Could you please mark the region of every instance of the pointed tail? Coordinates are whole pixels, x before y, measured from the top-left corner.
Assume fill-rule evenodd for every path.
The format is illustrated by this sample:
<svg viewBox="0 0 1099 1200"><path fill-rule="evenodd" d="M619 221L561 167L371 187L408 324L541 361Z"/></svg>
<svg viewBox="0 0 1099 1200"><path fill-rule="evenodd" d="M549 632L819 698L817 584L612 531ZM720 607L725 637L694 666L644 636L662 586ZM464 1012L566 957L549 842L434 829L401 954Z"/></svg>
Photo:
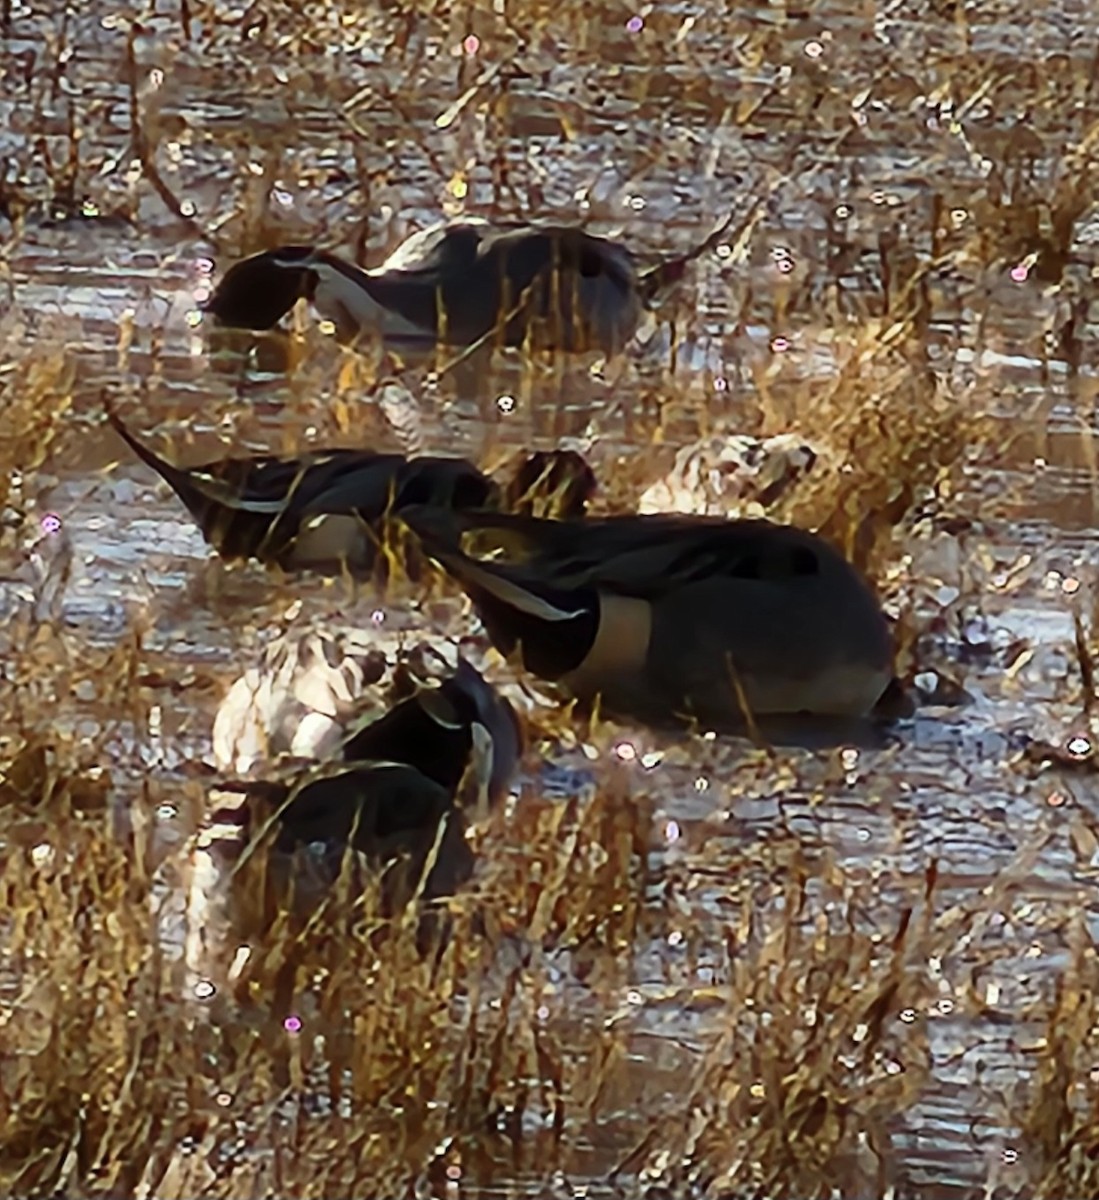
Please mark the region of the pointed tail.
<svg viewBox="0 0 1099 1200"><path fill-rule="evenodd" d="M694 247L683 254L666 259L640 274L638 285L642 302L649 308L656 308L666 299L669 292L681 282L689 265L724 241L732 243L734 257L744 248L763 213L764 201L760 198L751 208L746 216L737 224L736 213L731 213L715 227L709 235Z"/></svg>
<svg viewBox="0 0 1099 1200"><path fill-rule="evenodd" d="M200 526L211 502L200 487L195 484L189 472L172 464L147 447L129 431L109 400L104 398L104 407L108 422L139 459L163 478L170 486Z"/></svg>

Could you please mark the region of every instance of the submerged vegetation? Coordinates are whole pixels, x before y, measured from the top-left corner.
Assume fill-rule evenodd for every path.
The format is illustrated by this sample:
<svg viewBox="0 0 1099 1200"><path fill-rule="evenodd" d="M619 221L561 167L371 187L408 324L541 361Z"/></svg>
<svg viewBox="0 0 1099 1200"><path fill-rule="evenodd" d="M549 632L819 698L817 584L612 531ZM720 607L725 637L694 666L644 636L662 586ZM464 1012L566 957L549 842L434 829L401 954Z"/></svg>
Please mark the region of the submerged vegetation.
<svg viewBox="0 0 1099 1200"><path fill-rule="evenodd" d="M273 3L242 7L188 0L168 10L0 4L0 943L0 1195L88 1197L509 1195L830 1197L1095 1196L1099 808L1095 744L1099 487L1094 366L1099 84L1074 5L690 5ZM582 449L600 482L595 511L628 511L684 448L722 433L798 433L820 453L809 471L775 496L768 515L823 532L871 575L895 623L899 672L925 703L884 745L799 751L704 735L663 736L562 711L491 651L464 604L439 585L306 583L212 561L175 501L120 455L102 420L104 390L181 462L333 445L468 455L491 473L526 450ZM374 890L334 893L307 921L270 904L258 856L209 885L195 850L215 772L208 762L214 710L269 628L292 625L301 614L376 629L382 646L429 634L457 642L525 714L529 746L518 794L470 831L478 868L427 932L413 909L390 916ZM425 361L342 344L295 313L287 335L250 340L194 325L212 270L273 244L318 242L370 264L441 213L585 222L653 258L687 251L733 214L726 239L696 260L630 353L613 357L443 350Z"/></svg>

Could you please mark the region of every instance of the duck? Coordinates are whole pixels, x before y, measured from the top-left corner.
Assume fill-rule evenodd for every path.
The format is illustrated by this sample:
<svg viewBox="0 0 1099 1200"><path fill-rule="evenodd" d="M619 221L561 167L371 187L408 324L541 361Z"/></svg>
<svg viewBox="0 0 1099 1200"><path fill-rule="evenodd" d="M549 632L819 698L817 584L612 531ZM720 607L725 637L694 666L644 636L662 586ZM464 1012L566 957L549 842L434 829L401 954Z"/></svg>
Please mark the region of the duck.
<svg viewBox="0 0 1099 1200"><path fill-rule="evenodd" d="M357 630L337 632L320 628L290 629L269 639L255 664L248 666L234 681L216 711L212 732L212 758L216 769L244 775L286 756L308 762L334 758L342 747L346 727L362 706L364 697L383 680L389 666L386 653L377 646L374 638Z"/></svg>
<svg viewBox="0 0 1099 1200"><path fill-rule="evenodd" d="M756 719L774 716L866 717L893 685L891 627L869 583L833 545L811 532L761 519L737 519L671 514L625 514L572 523L503 514L445 512L427 507L409 507L400 515L430 554L468 594L494 646L535 677L556 683L569 697L609 715L655 726L694 724L713 731L751 729Z"/></svg>
<svg viewBox="0 0 1099 1200"><path fill-rule="evenodd" d="M760 437L744 434L715 433L678 448L670 470L643 490L636 506L640 514L672 512L741 517L763 515L790 498L806 479L817 474L829 457L822 447L792 432Z"/></svg>
<svg viewBox="0 0 1099 1200"><path fill-rule="evenodd" d="M573 519L582 517L596 486L595 475L580 454L571 450L538 451L524 459L507 487L502 487L466 459L426 455L414 457L349 448L321 449L293 457L262 455L223 458L188 467L176 466L149 448L131 432L109 403L106 408L108 422L136 456L167 482L198 525L207 543L227 562L254 559L289 573L305 571L365 578L389 561L383 549L390 515L411 503L470 509L507 505L519 512ZM419 577L415 558L404 562L410 577Z"/></svg>
<svg viewBox="0 0 1099 1200"><path fill-rule="evenodd" d="M546 350L619 352L636 332L644 309L657 306L682 277L691 255L670 259L643 271L625 245L576 227L558 224L529 225L470 219L439 223L412 235L378 268L364 269L323 248L305 245L282 245L248 257L230 266L203 306L218 325L257 331L271 330L301 298L307 300L321 317L331 322L342 342L368 333L390 344L471 346L496 336L501 345L516 346L530 342Z"/></svg>
<svg viewBox="0 0 1099 1200"><path fill-rule="evenodd" d="M304 882L315 898L333 885L349 848L387 880L383 891L391 910L401 907L416 891L429 899L452 894L471 874L475 862L466 838L467 821L486 815L510 791L524 749L525 735L515 710L462 655L449 657L427 642L400 653L385 692L356 719L348 720L341 740L306 747L287 738L289 708L311 709L287 684L286 670L256 719L267 722L272 756L264 764L274 774L273 752L289 749L292 756L280 758L281 778L231 779L216 786L198 851L237 866L263 841L278 889ZM283 653L272 658L300 663L312 678L315 704L321 692L314 651L321 649L333 680L348 661L344 646L328 636L312 631L281 640ZM310 646L310 652L285 653L287 642ZM321 761L309 761L307 754L328 755ZM378 690L379 676L366 686ZM285 704L269 702L276 693Z"/></svg>
<svg viewBox="0 0 1099 1200"><path fill-rule="evenodd" d="M452 789L456 788L470 750L466 730L478 723L490 731L501 764L491 783L492 802L498 799L523 746L514 710L461 655L449 655L424 641L401 651L391 660L373 631L339 630L310 625L281 632L267 641L256 664L249 667L233 682L214 715L211 756L216 770L244 775L288 759L306 763L339 759L346 762L383 758L418 764L429 777Z"/></svg>
<svg viewBox="0 0 1099 1200"><path fill-rule="evenodd" d="M268 852L262 865L271 891L264 904L286 904L297 914L314 910L332 891L347 861L356 892L364 889L371 874L380 878L383 912L394 916L417 892L429 901L452 895L472 876L476 861L466 836L467 820L452 794L411 765L385 761L312 766L290 781L235 781L219 786L212 824L224 854L227 837L238 844L233 871L248 863L245 846L263 844ZM207 838L203 848L209 853L213 838Z"/></svg>

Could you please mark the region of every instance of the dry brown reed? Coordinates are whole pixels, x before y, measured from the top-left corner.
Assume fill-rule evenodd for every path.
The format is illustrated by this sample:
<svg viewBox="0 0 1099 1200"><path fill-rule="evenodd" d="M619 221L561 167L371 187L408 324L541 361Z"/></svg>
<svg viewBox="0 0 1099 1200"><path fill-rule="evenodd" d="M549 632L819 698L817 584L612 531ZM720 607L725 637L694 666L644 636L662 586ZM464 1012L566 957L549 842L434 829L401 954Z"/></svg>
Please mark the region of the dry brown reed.
<svg viewBox="0 0 1099 1200"><path fill-rule="evenodd" d="M823 436L826 467L782 499L774 515L821 529L857 557L901 606L921 588L903 566L921 547L915 513L1013 514L1030 495L1051 401L1015 392L1007 430L979 357L985 349L1035 354L1048 382L1063 365L1090 485L1079 525L1095 528L1093 232L1099 73L1075 43L1039 50L1072 9L953 4L649 5L272 2L229 9L215 0L185 0L170 10L0 4L0 99L10 131L0 156L0 550L3 576L17 569L26 528L83 436L104 384L158 421L186 354L165 349L162 328L97 331L82 321L20 305L14 263L44 277L37 238L57 237L66 256L82 228L116 231L120 249L152 245L177 284L180 255L216 253L219 263L277 241L316 239L376 262L427 211L581 215L611 229L695 179L673 222L630 220L642 250L678 250L737 203L765 200L744 257L698 263L696 285L721 297L708 316L689 285L675 319L683 344L720 319L723 361L695 371L634 363L593 365L578 386L542 360L523 365L512 436L491 397L471 413L459 394L486 364L445 372L339 348L304 322L253 349L226 337L197 403L240 445L423 443L425 429L445 428L446 450L502 457L519 440L589 439L603 455L604 504L625 508L661 468L659 452L715 427ZM543 747L579 754L594 783L552 800L535 783L473 836L480 862L473 884L445 903L444 936L425 953L417 912L386 919L373 891L299 922L266 907L251 869L236 875L228 911L209 914L210 996L165 933L193 843L157 843L157 807L201 805L208 783L199 763L164 771L145 765L153 701L198 710L206 674L149 645L149 619L130 612L115 646L21 615L0 638L0 1195L27 1197L401 1196L534 1188L728 1197L939 1195L905 1170L904 1119L936 1086L928 1025L933 997L948 981L974 1025L993 1009L982 972L1002 961L1018 974L1027 946L989 935L1011 888L937 880L917 827L895 859L851 864L779 820L766 838L695 855L678 868L661 863L659 787L612 761L612 734L547 717ZM1096 950L1088 923L1060 915L1061 953L1039 999L1009 1018L1037 1034L1018 1064L1019 1086L988 1108L1026 1147L1025 1171L988 1192L1052 1197L1097 1195ZM851 802L847 765L828 759L819 785L766 751L722 772L727 799L810 796L814 814ZM894 780L889 759L864 793L872 818L901 822L894 807L931 786L925 778ZM279 431L261 427L255 369L287 372ZM966 763L941 778L946 815L972 797ZM676 1018L672 1035L640 1027L651 1000ZM1087 869L1099 842L1080 818L1074 848ZM1003 468L994 498L976 491L977 464ZM378 385L395 375L411 390L388 413ZM1092 804L1093 765L1077 767L1079 810ZM784 341L763 353L743 333L754 324ZM714 748L692 742L681 756L697 774ZM792 270L776 284L771 252L781 245ZM969 582L1001 567L964 561ZM172 433L188 462L189 419ZM972 352L964 370L945 365L960 346ZM671 966L671 929L689 965ZM609 163L621 177L609 193L599 177ZM912 642L926 618L906 612Z"/></svg>

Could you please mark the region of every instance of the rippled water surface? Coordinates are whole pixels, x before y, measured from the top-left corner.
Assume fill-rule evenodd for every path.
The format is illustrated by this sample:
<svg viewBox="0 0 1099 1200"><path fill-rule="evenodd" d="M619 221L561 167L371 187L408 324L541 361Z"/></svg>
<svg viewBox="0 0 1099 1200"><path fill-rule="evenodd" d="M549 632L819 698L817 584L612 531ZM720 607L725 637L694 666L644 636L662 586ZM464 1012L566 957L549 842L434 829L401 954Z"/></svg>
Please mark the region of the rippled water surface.
<svg viewBox="0 0 1099 1200"><path fill-rule="evenodd" d="M890 1013L895 1059L880 1070L926 1075L914 1098L883 1118L867 1187L926 1197L1024 1193L1030 1164L1019 1134L1020 1097L1045 1029L1028 1015L1068 960L1077 921L1097 937L1095 774L1034 765L1022 752L1031 737L1061 745L1086 730L1073 612L1094 635L1097 498L1095 138L1099 124L1094 13L1088 3L675 4L580 8L534 4L325 6L192 4L142 15L109 5L0 5L0 374L68 400L47 456L12 479L0 597L10 614L31 601L22 545L46 512L58 514L74 551L59 634L72 655L143 632L144 701L126 714L63 696L51 718L105 741L126 796L150 774L166 791L192 788L218 700L295 598L346 625L379 613L384 631L477 632L463 605L352 595L345 583L291 582L217 564L173 497L103 424L101 398L111 396L135 431L183 462L239 451L337 444L461 454L492 466L516 449L576 445L592 460L608 507L626 507L669 468L674 450L709 432L795 431L828 447L845 391L897 393L907 377L930 371L938 399L959 414L964 441L919 501L926 509L873 564L890 607L918 637L903 666L912 679L937 671L969 694L964 706L925 705L878 749L764 754L734 740L682 741L624 727L601 735L597 759L558 744L552 763L529 757L520 804L547 803L612 767L655 806L650 919L613 1014L604 1013L568 954L551 957L550 976L576 1019L627 1031L626 1050L589 1117L567 1130L563 1165L574 1194L613 1195L612 1169L634 1178L633 1151L663 1112L682 1114L701 1055L723 1037L737 958L729 923L793 878L847 879L858 890L857 923L888 947L904 909L942 924L920 1012ZM381 404L377 378L394 366L340 347L299 314L291 341L213 338L196 310L215 272L259 245L316 240L372 264L442 213L581 221L651 256L689 249L732 213L745 222L759 200L755 222L694 264L682 293L620 358L526 362L518 351L453 365L454 352L404 367L398 408ZM518 1195L546 1180L537 1129L519 1150L469 1161L462 1195ZM918 271L922 299L904 360L863 349L888 326L903 282ZM27 708L34 678L8 669L5 702ZM164 846L187 836L188 807L164 808ZM497 663L491 672L518 698L517 682Z"/></svg>

